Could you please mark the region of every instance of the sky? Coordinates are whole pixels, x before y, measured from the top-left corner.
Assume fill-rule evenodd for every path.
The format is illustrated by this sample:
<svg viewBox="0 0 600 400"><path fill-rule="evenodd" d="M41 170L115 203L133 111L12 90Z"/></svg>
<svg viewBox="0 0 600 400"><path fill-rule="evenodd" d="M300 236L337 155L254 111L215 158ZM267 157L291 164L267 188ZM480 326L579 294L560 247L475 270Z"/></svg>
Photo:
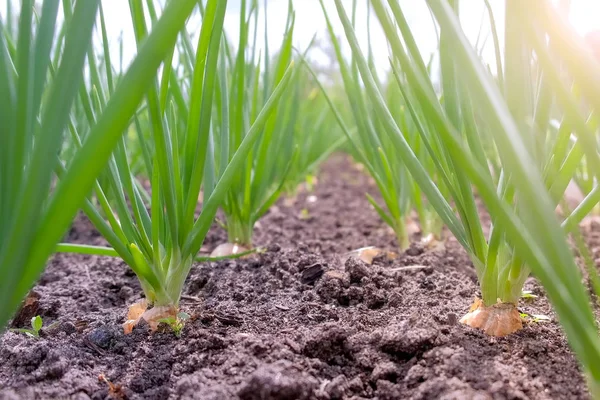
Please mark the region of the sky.
<svg viewBox="0 0 600 400"><path fill-rule="evenodd" d="M113 60L118 59L120 37L123 37L124 60L125 64L135 55L135 44L131 27L127 0L102 0L106 17L107 27ZM489 22L483 0L462 0L460 13L463 29L474 45L479 37L479 44L486 44L482 54L485 60L491 64L495 63ZM431 16L424 0L399 0L408 21L417 40L417 43L426 61L437 48L437 40ZM306 47L316 33L319 38L326 38L326 26L324 17L318 0L293 0L296 17L296 28L294 34L294 45L301 49ZM571 12L569 18L576 30L582 35L594 30L600 29L600 0L571 0ZM275 51L281 43L286 21L288 0L268 0L268 38L270 50ZM371 14L371 41L377 67L382 70L387 69L389 53L384 35L376 20L375 16ZM229 0L225 23L225 32L234 44L239 33L240 0ZM367 46L367 0L358 0L356 33L364 50ZM337 14L333 0L324 0L335 30L343 36L343 30ZM499 36L503 36L503 25L504 13L502 0L490 0L500 29ZM192 18L187 27L192 31L199 31L199 18ZM263 48L264 24L260 23L258 31L259 48ZM7 1L19 4L18 0L0 0L0 15L5 15ZM325 58L317 52L312 54L316 62L325 62ZM351 10L352 0L342 0L349 15Z"/></svg>

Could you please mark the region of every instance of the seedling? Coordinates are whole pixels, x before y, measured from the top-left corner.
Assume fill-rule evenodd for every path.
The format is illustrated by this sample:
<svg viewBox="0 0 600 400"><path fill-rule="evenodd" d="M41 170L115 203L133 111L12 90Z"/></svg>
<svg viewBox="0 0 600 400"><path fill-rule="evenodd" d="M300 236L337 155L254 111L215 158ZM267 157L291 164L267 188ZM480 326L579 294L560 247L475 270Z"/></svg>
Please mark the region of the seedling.
<svg viewBox="0 0 600 400"><path fill-rule="evenodd" d="M39 333L43 326L43 322L41 317L38 315L31 319L31 329L19 328L10 329L12 330L10 331L21 333L23 333L30 337L35 338L39 338Z"/></svg>
<svg viewBox="0 0 600 400"><path fill-rule="evenodd" d="M307 208L303 208L300 213L299 218L299 219L303 220L307 220L311 218L309 210Z"/></svg>
<svg viewBox="0 0 600 400"><path fill-rule="evenodd" d="M159 322L168 325L175 335L176 337L180 337L183 329L187 320L189 321L190 315L184 312L179 312L176 317L171 317L160 319Z"/></svg>
<svg viewBox="0 0 600 400"><path fill-rule="evenodd" d="M550 322L551 318L545 315L541 314L534 314L520 313L520 316L522 320L526 323L541 323Z"/></svg>

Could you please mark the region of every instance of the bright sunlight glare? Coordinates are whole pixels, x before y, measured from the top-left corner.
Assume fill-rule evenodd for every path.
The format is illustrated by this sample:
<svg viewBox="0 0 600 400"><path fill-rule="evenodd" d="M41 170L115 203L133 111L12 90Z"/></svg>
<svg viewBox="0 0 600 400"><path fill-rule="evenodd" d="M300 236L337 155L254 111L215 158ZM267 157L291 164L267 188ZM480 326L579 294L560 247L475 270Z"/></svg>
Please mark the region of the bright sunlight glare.
<svg viewBox="0 0 600 400"><path fill-rule="evenodd" d="M569 19L576 31L583 36L595 31L600 30L600 1L596 0L576 0L572 2Z"/></svg>
<svg viewBox="0 0 600 400"><path fill-rule="evenodd" d="M101 0L107 17L107 27L112 56L115 60L119 59L122 39L123 57L123 67L127 66L135 54L136 48L128 17L128 6L125 0ZM465 33L487 63L494 64L495 58L488 15L483 0L462 0L460 10L460 18ZM318 42L327 37L325 21L318 0L293 0L296 19L295 45L300 49L306 48L316 33ZM399 0L406 10L408 22L413 27L418 46L427 61L437 50L437 39L431 16L424 0ZM569 19L575 30L583 37L597 30L597 46L600 50L600 0L570 0ZM371 25L369 30L365 19L360 19L355 29L361 46L366 49L368 45L369 32L376 64L380 72L387 69L389 53L384 34L378 25L375 16L371 15ZM268 0L268 12L269 26L268 39L270 50L275 52L284 30L287 11L287 0ZM238 32L239 11L241 0L229 0L227 14L225 20L225 32L235 45ZM498 33L501 47L503 45L504 27L504 2L500 0L492 0L491 4L498 27ZM327 63L331 61L326 55L318 51L313 53L311 61L318 63ZM358 0L357 15L366 15L368 0ZM15 10L19 0L0 0L0 15L5 15L7 5L7 1L11 1ZM332 1L326 0L325 5L331 15L335 15L335 7ZM341 24L337 18L333 18L332 22L336 31L342 30ZM187 25L197 32L198 21L193 18ZM258 27L258 37L265 38L264 23ZM343 0L347 8L351 8L352 0ZM264 44L259 39L258 50L263 50ZM344 53L349 54L349 49L344 47ZM165 0L154 0L159 4ZM40 5L42 0L36 0Z"/></svg>

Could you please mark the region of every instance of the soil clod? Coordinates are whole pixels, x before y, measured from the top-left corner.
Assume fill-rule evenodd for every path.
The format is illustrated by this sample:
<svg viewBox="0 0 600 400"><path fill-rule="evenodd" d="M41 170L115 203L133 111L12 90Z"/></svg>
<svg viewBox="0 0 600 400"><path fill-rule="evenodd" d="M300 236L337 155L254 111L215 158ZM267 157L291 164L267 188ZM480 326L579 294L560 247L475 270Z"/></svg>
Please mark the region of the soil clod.
<svg viewBox="0 0 600 400"><path fill-rule="evenodd" d="M279 362L274 364L266 365L259 367L248 379L242 386L238 394L241 400L288 400L292 399L303 400L308 400L314 398L314 393L317 387L317 380L307 374L296 369L287 362Z"/></svg>

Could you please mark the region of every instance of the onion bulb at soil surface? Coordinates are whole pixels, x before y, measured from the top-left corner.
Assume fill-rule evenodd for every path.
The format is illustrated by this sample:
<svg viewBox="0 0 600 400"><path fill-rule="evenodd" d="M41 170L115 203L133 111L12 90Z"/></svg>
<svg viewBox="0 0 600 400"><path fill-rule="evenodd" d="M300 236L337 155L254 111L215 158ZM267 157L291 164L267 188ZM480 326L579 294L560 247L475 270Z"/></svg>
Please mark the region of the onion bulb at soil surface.
<svg viewBox="0 0 600 400"><path fill-rule="evenodd" d="M210 255L210 257L223 257L237 254L246 252L249 250L245 247L234 243L224 243L219 245L214 249Z"/></svg>
<svg viewBox="0 0 600 400"><path fill-rule="evenodd" d="M427 249L433 251L444 251L445 249L445 245L443 241L439 240L436 236L436 235L430 233L421 239L421 244Z"/></svg>
<svg viewBox="0 0 600 400"><path fill-rule="evenodd" d="M410 236L421 232L421 228L419 225L413 218L407 217L406 220L406 233Z"/></svg>
<svg viewBox="0 0 600 400"><path fill-rule="evenodd" d="M498 337L506 336L519 330L523 327L521 318L515 304L509 303L503 303L499 302L490 306L485 306L481 299L476 298L468 313L460 320L460 322L471 327L481 329L488 335Z"/></svg>
<svg viewBox="0 0 600 400"><path fill-rule="evenodd" d="M123 325L124 334L131 334L133 327L137 325L141 319L144 319L149 325L153 332L157 330L158 326L163 320L177 317L177 309L172 306L164 306L154 307L148 310L148 305L147 300L143 299L133 304L129 308L126 321Z"/></svg>
<svg viewBox="0 0 600 400"><path fill-rule="evenodd" d="M283 204L284 206L289 208L294 206L297 200L297 195L292 195L294 196L286 197L283 200Z"/></svg>

